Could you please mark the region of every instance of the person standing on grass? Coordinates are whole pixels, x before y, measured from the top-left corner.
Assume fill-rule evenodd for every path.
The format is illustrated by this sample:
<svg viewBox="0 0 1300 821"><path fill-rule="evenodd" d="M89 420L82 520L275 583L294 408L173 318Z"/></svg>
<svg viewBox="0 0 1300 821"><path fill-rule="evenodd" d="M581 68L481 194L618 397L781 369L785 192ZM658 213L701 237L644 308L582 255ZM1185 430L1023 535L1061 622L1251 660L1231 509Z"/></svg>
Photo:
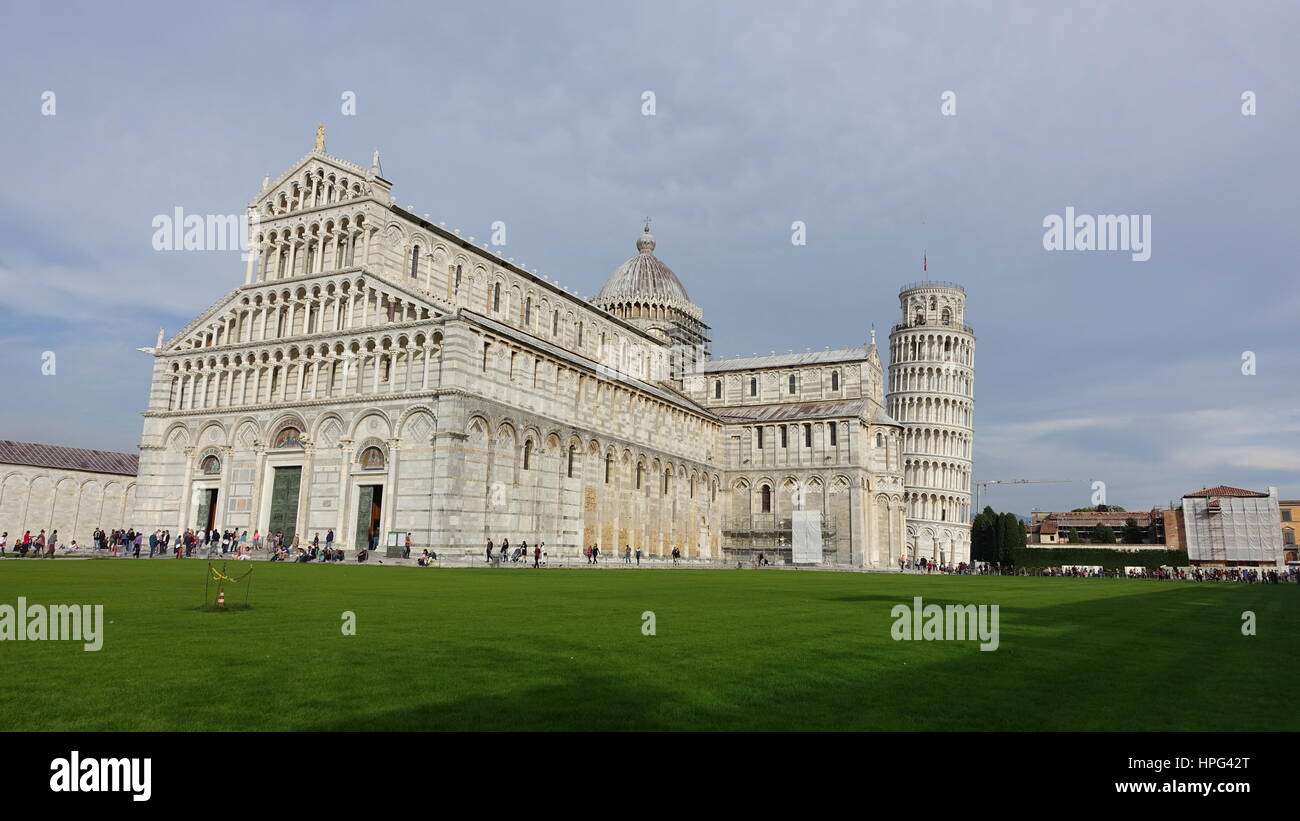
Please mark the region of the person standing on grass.
<svg viewBox="0 0 1300 821"><path fill-rule="evenodd" d="M542 553L540 544L534 547L534 568L539 568L540 566L541 553Z"/></svg>

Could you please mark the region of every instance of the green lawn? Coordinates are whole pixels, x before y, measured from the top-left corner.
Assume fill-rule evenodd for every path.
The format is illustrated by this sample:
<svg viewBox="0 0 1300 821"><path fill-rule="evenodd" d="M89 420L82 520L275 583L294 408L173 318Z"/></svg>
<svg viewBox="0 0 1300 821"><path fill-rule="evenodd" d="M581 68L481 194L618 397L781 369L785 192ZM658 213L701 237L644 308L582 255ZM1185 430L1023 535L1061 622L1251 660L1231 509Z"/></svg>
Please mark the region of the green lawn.
<svg viewBox="0 0 1300 821"><path fill-rule="evenodd" d="M1300 585L1222 585L1125 580L965 577L730 570L498 570L256 564L251 611L202 613L205 560L45 561L4 559L0 561L0 604L103 603L107 623L102 651L86 652L74 642L0 642L0 730L704 730L708 729L1021 730L1298 730L1300 723L1288 703L1300 673ZM929 603L1000 605L1000 649L981 653L976 642L892 641L890 609L918 594ZM1258 636L1241 636L1243 610L1257 613ZM342 636L342 612L356 612L357 635ZM657 636L643 636L641 613L655 612ZM228 600L240 601L242 585L227 585ZM231 562L231 576L251 565Z"/></svg>

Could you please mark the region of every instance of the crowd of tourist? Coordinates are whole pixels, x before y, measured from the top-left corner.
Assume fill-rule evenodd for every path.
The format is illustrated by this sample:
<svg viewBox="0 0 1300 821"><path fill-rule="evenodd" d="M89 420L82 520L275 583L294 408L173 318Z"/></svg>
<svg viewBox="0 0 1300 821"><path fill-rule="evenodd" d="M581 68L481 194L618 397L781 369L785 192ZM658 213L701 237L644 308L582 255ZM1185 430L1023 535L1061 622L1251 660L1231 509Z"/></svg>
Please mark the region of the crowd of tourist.
<svg viewBox="0 0 1300 821"><path fill-rule="evenodd" d="M10 541L8 532L0 533L0 557L52 558L57 554L141 558L145 544L148 548L147 557L233 556L236 560L252 560L256 554L270 561L301 563L344 561L345 550L334 547L334 530L327 530L323 544L318 531L305 546L297 533L288 540L282 531L249 534L247 530L188 529L175 538L170 530L161 529L147 535L132 529L106 531L97 527L93 532L89 549L73 540L63 545L57 531L32 533L28 531ZM1108 569L1097 567L1070 566L1043 568L1020 568L984 562L939 563L930 558L899 556L899 572L933 573L963 575L1000 575L1093 578L1116 578L1246 583L1300 583L1300 567L1264 568L1233 567L1147 568ZM543 541L530 548L527 540L512 548L509 538L503 538L498 548L489 538L485 553L487 565L498 568L504 563L545 566L548 556ZM622 563L641 565L642 549L625 546ZM439 558L437 553L427 549L415 560L419 567L433 567ZM601 551L597 545L590 545L583 550L587 564L598 565ZM358 551L356 561L364 563L375 546L373 537L369 548ZM772 566L764 553L751 562L754 568ZM407 533L402 557L410 558L411 535ZM670 555L674 565L682 559L682 552L674 546Z"/></svg>
<svg viewBox="0 0 1300 821"><path fill-rule="evenodd" d="M344 549L334 547L334 531L328 529L323 546L318 532L308 547L301 545L297 535L288 541L282 531L264 534L255 529L250 539L249 531L206 529L189 529L175 538L170 530L160 529L146 535L133 529L107 531L97 527L93 532L89 549L77 544L75 540L63 545L55 529L48 534L42 529L35 536L29 530L10 542L8 532L0 533L0 556L13 556L25 558L53 558L56 554L140 558L147 543L147 559L173 555L177 558L232 556L237 560L252 560L255 554L264 555L269 561L322 562L344 561Z"/></svg>
<svg viewBox="0 0 1300 821"><path fill-rule="evenodd" d="M538 542L530 551L527 541L522 541L520 545L512 549L508 538L503 538L499 547L496 547L491 539L487 539L485 554L487 564L492 567L499 567L506 562L526 565L531 555L533 562L533 567L538 568L545 565L548 557L545 548L545 542Z"/></svg>

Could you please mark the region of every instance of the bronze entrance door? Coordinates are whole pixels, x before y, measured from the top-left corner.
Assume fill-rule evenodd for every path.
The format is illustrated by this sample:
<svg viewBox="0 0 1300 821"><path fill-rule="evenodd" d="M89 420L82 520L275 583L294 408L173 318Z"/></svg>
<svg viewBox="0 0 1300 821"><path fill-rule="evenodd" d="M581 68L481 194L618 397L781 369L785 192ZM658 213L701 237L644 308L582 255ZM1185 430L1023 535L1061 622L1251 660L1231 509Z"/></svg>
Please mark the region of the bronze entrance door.
<svg viewBox="0 0 1300 821"><path fill-rule="evenodd" d="M196 528L208 531L214 529L217 509L216 503L218 493L217 489L206 489L200 491L199 505L196 520Z"/></svg>
<svg viewBox="0 0 1300 821"><path fill-rule="evenodd" d="M358 489L358 504L354 545L356 549L370 549L378 542L372 542L372 536L382 542L382 534L380 533L383 489L383 485L361 485Z"/></svg>
<svg viewBox="0 0 1300 821"><path fill-rule="evenodd" d="M295 533L302 468L299 466L274 468L274 476L268 528L268 535L283 531L285 544L291 544Z"/></svg>

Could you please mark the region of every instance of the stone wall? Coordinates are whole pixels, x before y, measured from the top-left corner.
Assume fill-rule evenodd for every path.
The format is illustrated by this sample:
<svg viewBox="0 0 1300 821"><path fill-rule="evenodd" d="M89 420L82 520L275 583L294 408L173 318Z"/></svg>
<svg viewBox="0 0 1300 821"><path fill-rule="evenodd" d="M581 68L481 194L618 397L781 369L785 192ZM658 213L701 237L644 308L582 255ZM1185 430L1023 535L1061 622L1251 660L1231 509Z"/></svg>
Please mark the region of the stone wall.
<svg viewBox="0 0 1300 821"><path fill-rule="evenodd" d="M129 526L133 519L133 509L136 490L136 476L107 474L0 463L0 532L8 532L10 544L25 531L30 530L34 538L42 528L48 534L57 529L59 542L66 545L75 539L80 545L90 545L93 531L98 527L108 531Z"/></svg>

